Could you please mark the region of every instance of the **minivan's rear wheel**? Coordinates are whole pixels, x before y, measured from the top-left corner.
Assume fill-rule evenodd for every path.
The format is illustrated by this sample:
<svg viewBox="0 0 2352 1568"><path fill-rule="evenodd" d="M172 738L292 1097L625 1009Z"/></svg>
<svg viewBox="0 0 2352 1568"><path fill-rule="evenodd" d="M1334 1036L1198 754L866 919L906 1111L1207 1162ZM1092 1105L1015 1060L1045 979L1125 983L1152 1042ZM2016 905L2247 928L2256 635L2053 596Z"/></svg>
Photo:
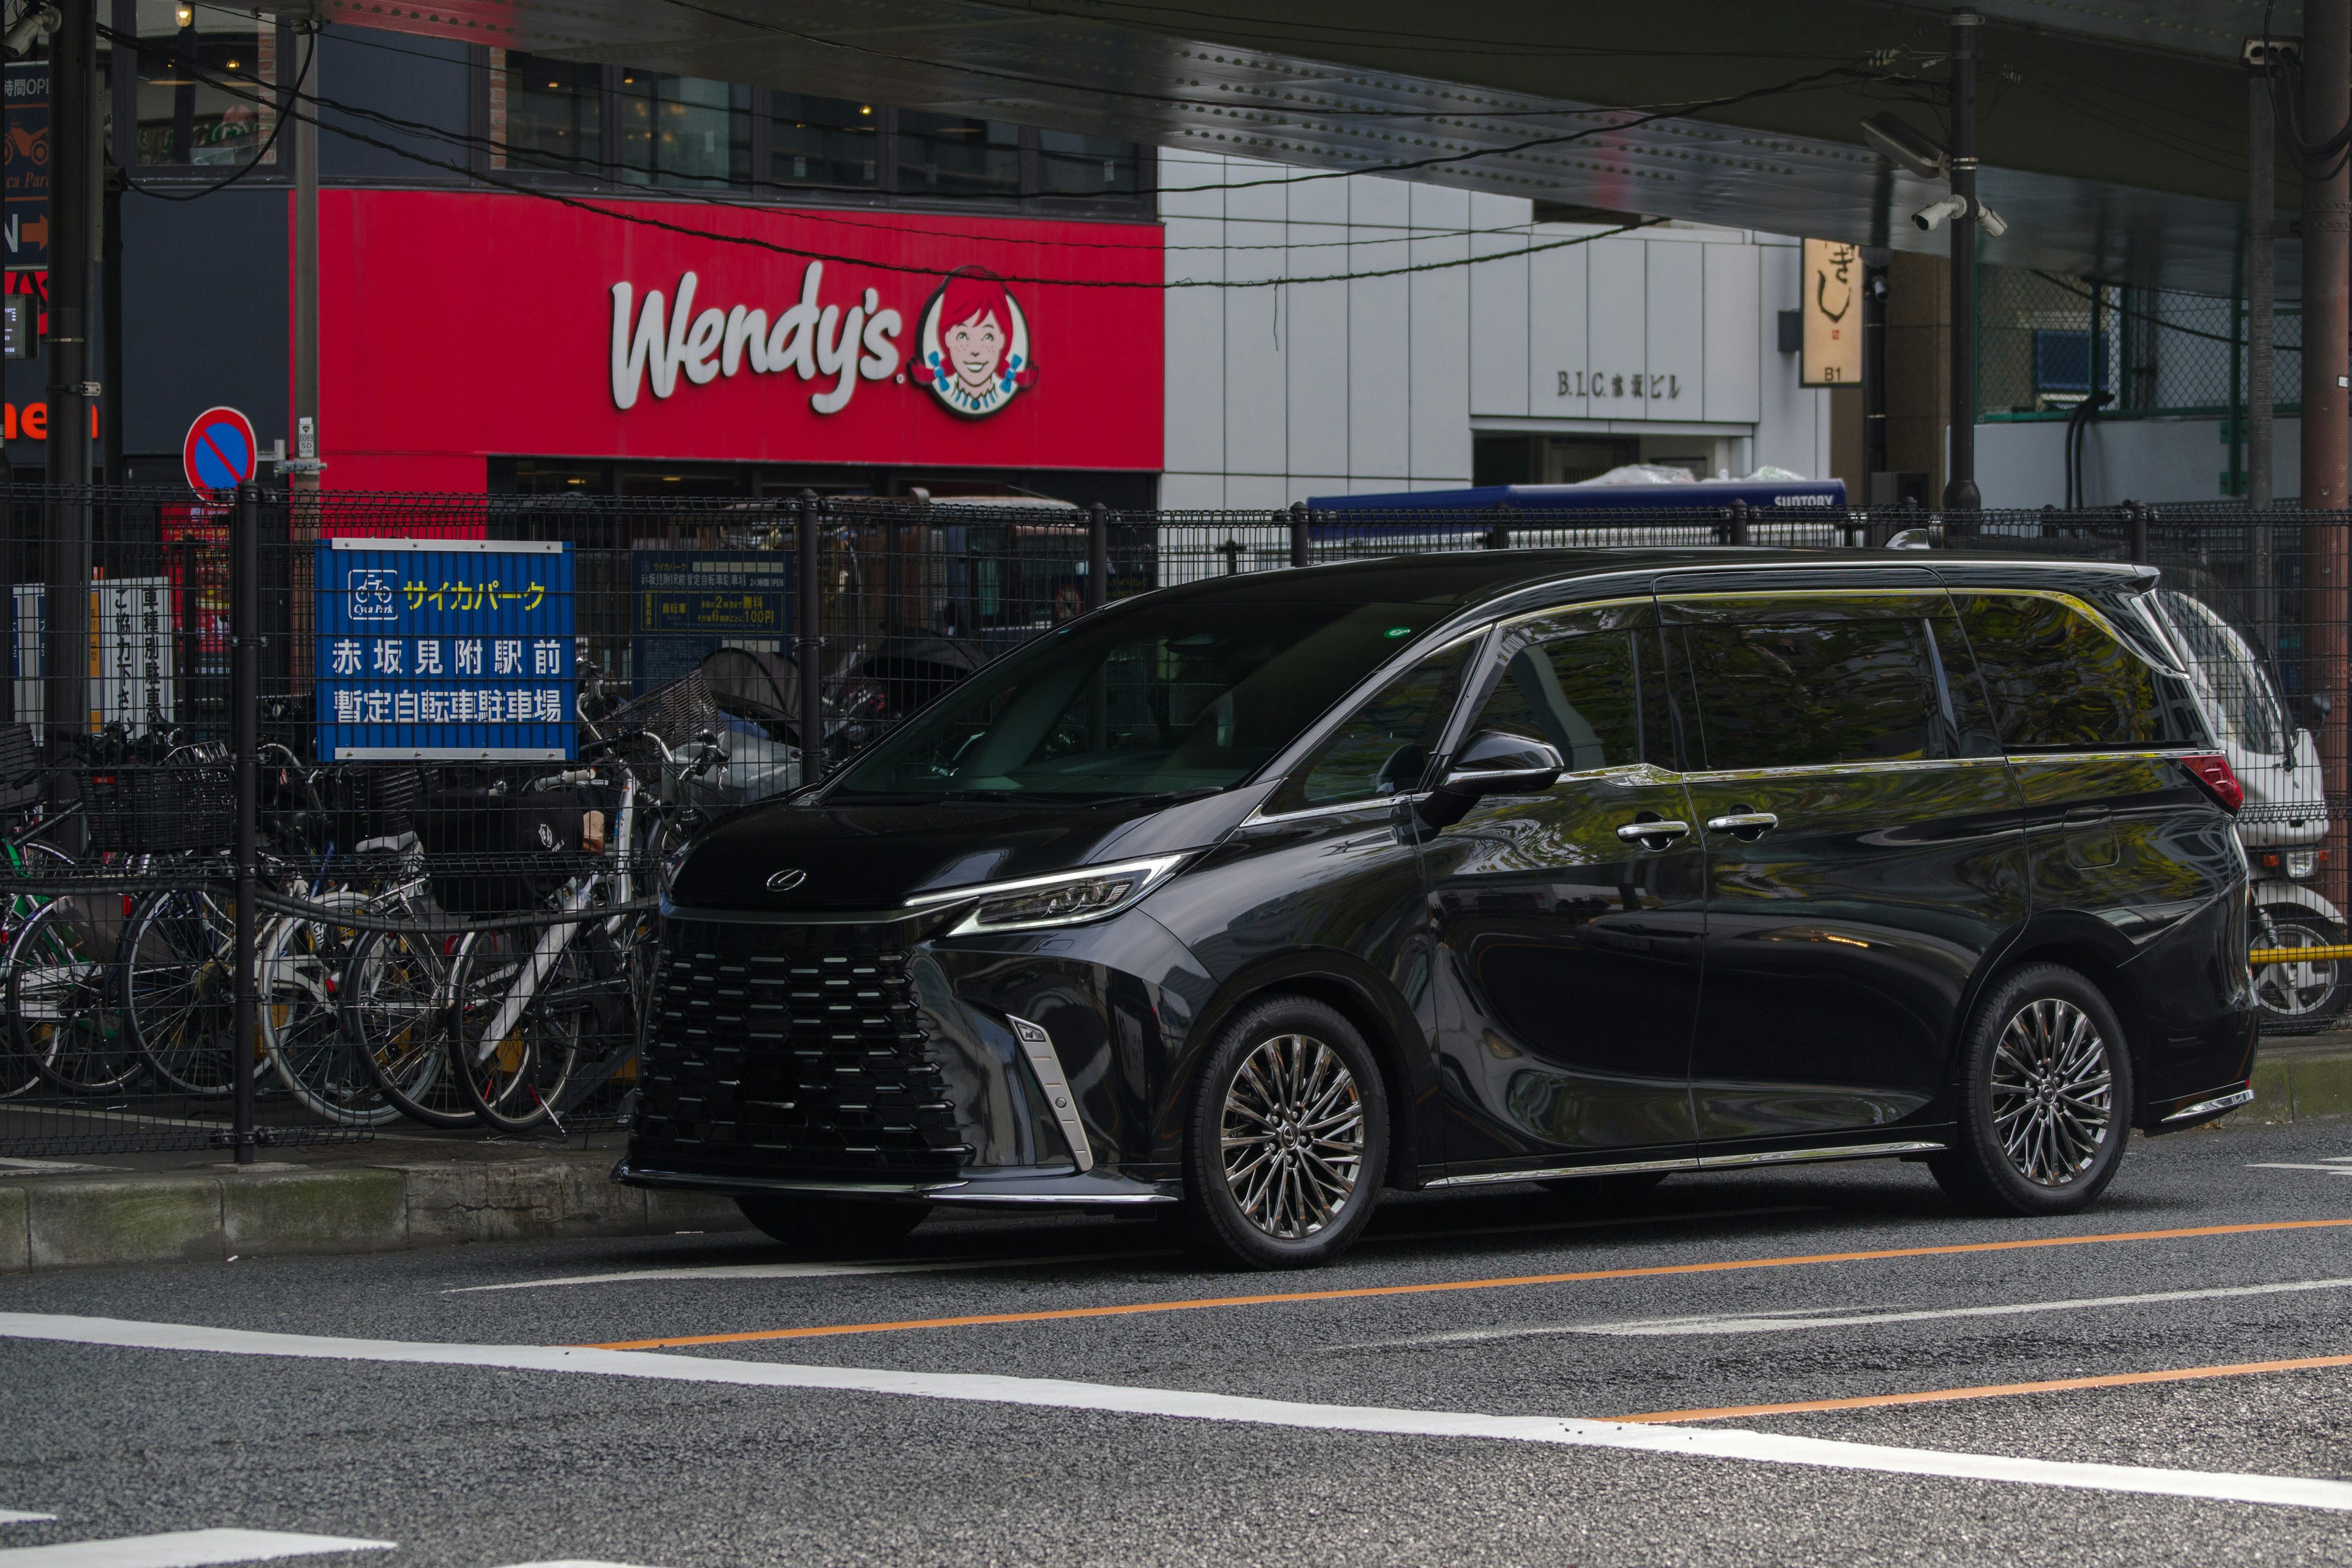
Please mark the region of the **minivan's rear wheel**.
<svg viewBox="0 0 2352 1568"><path fill-rule="evenodd" d="M1387 1156L1387 1107L1377 1064L1359 1032L1337 1010L1307 997L1277 996L1255 1004L1227 1027L1200 1073L1188 1119L1185 1149L1185 1199L1175 1216L1188 1246L1215 1260L1252 1268L1306 1268L1331 1260L1353 1244L1377 1201Z"/></svg>
<svg viewBox="0 0 2352 1568"><path fill-rule="evenodd" d="M887 1248L911 1233L924 1219L929 1205L918 1202L887 1202L840 1197L820 1193L785 1193L768 1195L737 1197L738 1207L755 1227L795 1252L812 1258L859 1256Z"/></svg>
<svg viewBox="0 0 2352 1568"><path fill-rule="evenodd" d="M2055 964L2033 964L2007 976L1979 1004L1963 1041L1957 1146L1929 1162L1937 1182L1958 1204L1978 1213L2022 1215L2067 1214L2087 1207L2113 1179L2122 1159L2133 1102L2131 1063L2122 1029L2106 998L2084 975Z"/></svg>

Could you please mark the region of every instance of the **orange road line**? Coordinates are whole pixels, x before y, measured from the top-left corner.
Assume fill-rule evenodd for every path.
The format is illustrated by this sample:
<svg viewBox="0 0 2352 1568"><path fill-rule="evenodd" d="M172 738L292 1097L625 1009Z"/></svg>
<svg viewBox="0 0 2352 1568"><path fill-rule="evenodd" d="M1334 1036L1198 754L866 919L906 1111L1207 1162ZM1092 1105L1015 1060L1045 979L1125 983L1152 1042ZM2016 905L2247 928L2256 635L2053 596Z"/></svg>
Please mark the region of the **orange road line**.
<svg viewBox="0 0 2352 1568"><path fill-rule="evenodd" d="M1603 1418L1629 1424L1667 1424L1740 1417L1890 1406L1979 1399L2029 1394L2180 1382L2288 1371L2352 1366L2352 1355L2338 1355L1989 1385L1911 1393L1622 1415Z"/></svg>
<svg viewBox="0 0 2352 1568"><path fill-rule="evenodd" d="M1987 1253L2106 1243L2146 1241L2352 1226L2352 1217L2234 1225L1670 1265L1453 1281L1186 1300L904 1321L766 1330L596 1343L583 1348L645 1350L908 1331L1147 1314L1180 1310L1361 1299L1941 1256Z"/></svg>

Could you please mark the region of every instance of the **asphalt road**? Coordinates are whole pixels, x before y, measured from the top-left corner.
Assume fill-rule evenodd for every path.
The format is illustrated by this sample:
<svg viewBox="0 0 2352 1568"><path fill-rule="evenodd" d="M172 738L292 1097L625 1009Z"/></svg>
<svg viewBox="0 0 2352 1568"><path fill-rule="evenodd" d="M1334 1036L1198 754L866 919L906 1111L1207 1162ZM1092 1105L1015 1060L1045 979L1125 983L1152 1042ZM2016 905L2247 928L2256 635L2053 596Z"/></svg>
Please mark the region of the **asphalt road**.
<svg viewBox="0 0 2352 1568"><path fill-rule="evenodd" d="M1342 1266L1310 1275L1203 1275L1162 1251L1151 1226L1097 1219L934 1219L880 1273L793 1267L758 1238L701 1236L21 1276L0 1280L0 1509L55 1516L0 1524L0 1568L107 1568L246 1559L325 1544L251 1534L60 1552L31 1550L197 1531L299 1532L380 1545L296 1563L475 1568L577 1560L633 1564L1464 1564L2341 1563L2352 1557L2352 1130L2302 1125L2140 1142L2100 1206L2068 1221L1992 1221L1958 1216L1918 1167L1874 1164L1681 1177L1613 1212L1535 1189L1393 1203ZM2017 1385L2179 1372L2192 1376L2036 1391ZM2210 1369L2318 1358L2344 1363L2219 1373Z"/></svg>

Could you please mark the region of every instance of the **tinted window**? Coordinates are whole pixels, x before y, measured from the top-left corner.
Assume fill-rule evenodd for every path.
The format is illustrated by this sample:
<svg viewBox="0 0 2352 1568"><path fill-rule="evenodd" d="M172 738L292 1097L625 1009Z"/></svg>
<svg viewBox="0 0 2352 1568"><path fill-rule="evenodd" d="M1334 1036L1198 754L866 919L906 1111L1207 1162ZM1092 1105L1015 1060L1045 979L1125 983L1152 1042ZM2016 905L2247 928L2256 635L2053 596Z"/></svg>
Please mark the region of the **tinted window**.
<svg viewBox="0 0 2352 1568"><path fill-rule="evenodd" d="M1634 633L1614 632L1560 638L1524 647L1510 658L1500 680L1472 726L1472 731L1494 730L1547 740L1558 748L1571 772L1629 764L1644 760L1642 690L1634 666Z"/></svg>
<svg viewBox="0 0 2352 1568"><path fill-rule="evenodd" d="M1800 766L1926 757L1937 753L1935 729L1942 709L1925 623L1916 619L1807 619L1794 616L1757 624L1692 626L1682 631L1696 691L1706 767L1716 770Z"/></svg>
<svg viewBox="0 0 2352 1568"><path fill-rule="evenodd" d="M1426 605L1344 605L1186 598L1146 601L1063 627L985 668L875 747L842 780L843 793L1083 799L1229 787L1251 776L1444 610Z"/></svg>
<svg viewBox="0 0 2352 1568"><path fill-rule="evenodd" d="M2179 730L2154 669L2087 616L2060 599L2027 594L1983 594L1959 596L1960 619L1992 705L2003 743L2010 749L2093 749L2166 743Z"/></svg>
<svg viewBox="0 0 2352 1568"><path fill-rule="evenodd" d="M1425 770L1429 754L1454 705L1465 660L1477 643L1472 638L1424 662L1369 701L1318 748L1265 808L1271 814L1412 791Z"/></svg>

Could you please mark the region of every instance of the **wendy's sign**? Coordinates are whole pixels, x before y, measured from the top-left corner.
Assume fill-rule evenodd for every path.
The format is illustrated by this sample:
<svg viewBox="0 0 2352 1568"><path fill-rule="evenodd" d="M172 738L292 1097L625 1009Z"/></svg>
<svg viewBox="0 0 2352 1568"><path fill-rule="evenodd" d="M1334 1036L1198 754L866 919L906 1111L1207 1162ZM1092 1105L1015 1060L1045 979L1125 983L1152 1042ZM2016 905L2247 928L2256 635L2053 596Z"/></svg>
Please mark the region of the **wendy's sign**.
<svg viewBox="0 0 2352 1568"><path fill-rule="evenodd" d="M1159 469L1162 466L1164 261L1158 226L860 212L852 223L835 214L695 207L690 235L506 194L341 190L322 195L322 430L334 432L329 479L335 487L480 490L492 456L540 461L753 462L972 468ZM612 203L609 210L678 223L674 205Z"/></svg>
<svg viewBox="0 0 2352 1568"><path fill-rule="evenodd" d="M970 418L984 417L1004 407L1016 392L1034 384L1035 377L1027 321L1005 284L991 274L974 269L953 274L931 297L922 312L915 379L929 388L950 412Z"/></svg>

